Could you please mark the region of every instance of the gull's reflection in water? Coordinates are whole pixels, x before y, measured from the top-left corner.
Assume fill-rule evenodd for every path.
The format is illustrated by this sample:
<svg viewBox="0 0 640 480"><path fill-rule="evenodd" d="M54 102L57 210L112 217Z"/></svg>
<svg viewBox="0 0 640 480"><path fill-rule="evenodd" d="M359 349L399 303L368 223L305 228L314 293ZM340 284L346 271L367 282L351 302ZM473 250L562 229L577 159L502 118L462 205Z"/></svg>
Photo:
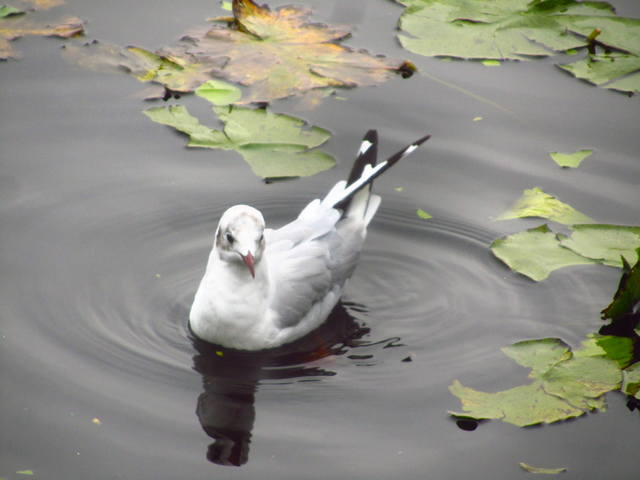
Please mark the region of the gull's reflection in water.
<svg viewBox="0 0 640 480"><path fill-rule="evenodd" d="M214 441L209 445L206 456L209 461L221 465L240 466L248 462L250 443L255 417L255 394L260 382L267 380L280 380L310 377L333 376L335 372L307 365L312 362L331 355L342 355L358 344L360 339L368 332L368 328L361 326L348 311L345 304L339 303L322 327L296 342L271 351L257 352L245 352L227 349L193 338L193 343L196 353L193 358L193 368L202 375L203 392L198 397L196 413L203 429ZM354 311L362 310L360 306L349 304L348 308Z"/></svg>

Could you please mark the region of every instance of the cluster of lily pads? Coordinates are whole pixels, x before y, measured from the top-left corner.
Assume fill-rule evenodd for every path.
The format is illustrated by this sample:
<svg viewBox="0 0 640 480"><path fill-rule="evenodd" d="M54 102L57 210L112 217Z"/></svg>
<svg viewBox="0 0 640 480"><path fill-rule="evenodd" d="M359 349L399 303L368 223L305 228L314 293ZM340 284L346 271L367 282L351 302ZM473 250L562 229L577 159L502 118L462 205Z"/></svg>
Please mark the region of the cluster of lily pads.
<svg viewBox="0 0 640 480"><path fill-rule="evenodd" d="M557 65L576 77L605 88L630 93L640 92L640 19L618 17L612 4L599 1L551 0L396 0L407 7L400 19L400 29L406 33L398 36L401 43L408 50L422 55L496 62L510 60L525 61L564 53L575 56L580 48L588 51L585 57L570 63Z"/></svg>
<svg viewBox="0 0 640 480"><path fill-rule="evenodd" d="M450 392L461 399L463 412L451 412L455 417L474 420L497 419L519 426L528 426L543 423L551 423L583 415L589 411L606 408L604 393L618 390L629 397L628 405L631 410L640 408L640 259L631 267L623 257L623 274L617 291L611 304L602 311L602 318L610 322L596 333L590 334L579 349L574 350L560 339L550 338L522 341L502 349L504 353L519 364L530 369L530 383L494 393L481 392L465 386L456 380L450 387ZM639 247L635 253L637 258L640 253Z"/></svg>
<svg viewBox="0 0 640 480"><path fill-rule="evenodd" d="M570 235L554 232L546 224L497 239L491 246L492 252L512 269L536 281L545 280L553 270L572 265L599 264L621 267L623 259L632 264L637 261L636 249L640 247L640 227L597 223L591 218L536 187L525 191L513 207L499 216L498 220L532 217L541 217L566 226L571 231Z"/></svg>

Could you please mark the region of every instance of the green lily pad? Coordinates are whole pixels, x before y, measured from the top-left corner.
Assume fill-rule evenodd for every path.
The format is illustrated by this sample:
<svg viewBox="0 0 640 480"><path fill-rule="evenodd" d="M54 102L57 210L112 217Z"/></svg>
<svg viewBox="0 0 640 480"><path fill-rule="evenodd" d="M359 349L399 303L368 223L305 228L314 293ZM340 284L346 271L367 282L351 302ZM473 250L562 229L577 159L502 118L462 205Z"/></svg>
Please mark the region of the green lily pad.
<svg viewBox="0 0 640 480"><path fill-rule="evenodd" d="M570 27L572 31L586 37L596 29L598 29L597 42L616 51L591 54L586 58L567 65L560 65L560 67L577 77L599 86L610 89L631 93L640 93L640 19L616 17L605 17L594 19L584 18L576 20Z"/></svg>
<svg viewBox="0 0 640 480"><path fill-rule="evenodd" d="M551 158L561 167L577 168L581 163L586 158L593 154L593 150L585 149L570 153L550 152Z"/></svg>
<svg viewBox="0 0 640 480"><path fill-rule="evenodd" d="M639 258L636 251L640 246L640 227L603 224L571 225L572 232L571 236L560 241L561 245L584 257L599 261L609 266L622 267L621 255L631 264L635 264Z"/></svg>
<svg viewBox="0 0 640 480"><path fill-rule="evenodd" d="M314 126L308 128L303 120L286 115L272 113L265 109L253 109L241 107L212 107L224 127L223 131L212 129L200 124L197 118L191 116L184 106L152 107L142 112L155 122L170 126L190 136L188 147L217 148L228 150L235 150L243 156L256 175L265 178L309 176L328 169L335 165L335 159L323 151L312 149L326 142L331 136L327 130Z"/></svg>
<svg viewBox="0 0 640 480"><path fill-rule="evenodd" d="M607 357L605 352L598 347L591 338L582 350L572 353L569 346L559 339L547 338L516 343L504 349L505 353L521 365L532 368L529 377L533 379L532 383L493 393L481 392L465 386L456 380L448 389L461 400L463 412L450 412L455 416L471 417L478 420L485 419L499 419L518 426L527 426L542 423L550 423L582 415L588 411L605 408L604 393L619 388L622 381L622 375L616 363Z"/></svg>
<svg viewBox="0 0 640 480"><path fill-rule="evenodd" d="M400 29L410 35L399 35L400 44L412 52L429 56L444 56L470 59L523 60L554 55L560 52L572 53L579 47L588 47L593 52L586 58L560 67L577 77L606 88L627 92L640 92L640 19L618 17L610 4L603 2L568 0L396 0L407 7L400 19ZM595 53L595 44L607 47L606 53Z"/></svg>
<svg viewBox="0 0 640 480"><path fill-rule="evenodd" d="M207 100L214 105L222 106L231 104L236 102L241 99L242 94L241 90L236 86L219 80L208 80L195 90L195 94Z"/></svg>
<svg viewBox="0 0 640 480"><path fill-rule="evenodd" d="M519 465L522 469L530 473L539 474L551 474L549 475L559 474L567 471L566 467L554 468L548 468L538 467L532 466L523 462L520 462Z"/></svg>
<svg viewBox="0 0 640 480"><path fill-rule="evenodd" d="M552 271L566 266L599 263L575 253L568 249L561 246L557 236L546 224L541 226L497 239L492 243L491 248L494 255L508 265L511 269L528 277L535 281L541 281L548 277Z"/></svg>
<svg viewBox="0 0 640 480"><path fill-rule="evenodd" d="M544 192L538 187L525 190L523 194L511 208L497 217L497 220L501 220L531 217L541 217L564 224L589 223L594 223L591 218L576 210L569 205L562 202L555 197Z"/></svg>
<svg viewBox="0 0 640 480"><path fill-rule="evenodd" d="M558 66L576 77L601 87L624 92L635 93L640 92L640 56L632 54L616 53L602 54L591 55L586 58L570 64L560 65ZM613 83L607 83L616 78L621 78Z"/></svg>
<svg viewBox="0 0 640 480"><path fill-rule="evenodd" d="M567 32L568 27L576 18L614 15L613 8L604 2L580 2L569 0L548 0L543 2L526 0L494 0L490 2L479 0L398 0L407 7L400 20L400 28L411 36L399 35L400 43L409 50L422 55L501 60L508 59L526 60L530 57L553 55L555 51L562 51L586 45L585 40Z"/></svg>

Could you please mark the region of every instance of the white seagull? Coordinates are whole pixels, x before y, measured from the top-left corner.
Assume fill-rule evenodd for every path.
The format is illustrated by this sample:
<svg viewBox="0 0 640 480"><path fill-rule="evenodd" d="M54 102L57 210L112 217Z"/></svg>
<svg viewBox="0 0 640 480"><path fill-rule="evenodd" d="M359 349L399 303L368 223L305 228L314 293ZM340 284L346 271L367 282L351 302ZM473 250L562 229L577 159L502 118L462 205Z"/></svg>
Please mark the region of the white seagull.
<svg viewBox="0 0 640 480"><path fill-rule="evenodd" d="M376 130L370 130L364 138L348 180L338 182L322 200L316 198L306 206L295 220L276 230L266 228L261 211L246 205L235 205L225 211L219 222L205 272L195 296L189 315L189 324L193 333L203 340L233 349L258 350L273 348L297 340L318 327L323 323L339 300L346 284L355 269L365 238L368 226L380 204L381 197L370 192L373 180L394 164L411 153L431 136L423 137L376 166L377 136Z"/></svg>

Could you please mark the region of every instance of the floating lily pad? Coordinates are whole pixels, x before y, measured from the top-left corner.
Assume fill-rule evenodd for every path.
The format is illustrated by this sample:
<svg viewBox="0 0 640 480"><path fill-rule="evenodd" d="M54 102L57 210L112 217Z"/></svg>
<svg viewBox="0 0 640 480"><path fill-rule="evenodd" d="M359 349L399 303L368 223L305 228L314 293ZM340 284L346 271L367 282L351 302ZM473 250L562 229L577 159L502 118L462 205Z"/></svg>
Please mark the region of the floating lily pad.
<svg viewBox="0 0 640 480"><path fill-rule="evenodd" d="M564 224L589 223L594 223L591 218L576 210L569 205L562 202L555 197L544 192L538 187L525 190L514 206L499 216L496 220L501 220L531 217L539 217L544 218Z"/></svg>
<svg viewBox="0 0 640 480"><path fill-rule="evenodd" d="M530 473L539 474L546 474L553 475L562 473L567 471L566 467L554 468L550 468L538 467L532 466L523 462L520 462L519 465L522 469Z"/></svg>
<svg viewBox="0 0 640 480"><path fill-rule="evenodd" d="M401 45L415 53L431 56L446 56L464 58L504 60L509 59L526 60L530 57L553 55L555 51L561 51L586 45L584 39L567 33L567 28L575 17L614 15L613 8L604 2L591 2L585 3L568 0L548 0L544 2L525 0L496 0L489 2L481 0L398 0L408 7L400 18L400 28L411 36L399 35Z"/></svg>
<svg viewBox="0 0 640 480"><path fill-rule="evenodd" d="M223 131L212 129L201 124L198 119L190 115L184 106L147 108L144 113L155 122L170 126L190 136L189 147L217 148L236 151L241 154L257 175L264 178L308 176L329 169L335 165L335 159L323 151L312 149L326 142L331 136L327 130L314 126L309 128L303 120L286 115L272 113L265 109L253 109L241 107L214 107L213 109L219 119L224 125Z"/></svg>
<svg viewBox="0 0 640 480"><path fill-rule="evenodd" d="M493 254L505 263L513 270L537 281L545 280L552 271L567 266L599 263L597 261L583 257L566 248L562 247L557 235L544 225L497 239L492 243L491 248Z"/></svg>
<svg viewBox="0 0 640 480"><path fill-rule="evenodd" d="M577 168L581 163L586 158L593 154L593 150L585 149L570 153L550 152L551 158L561 167Z"/></svg>
<svg viewBox="0 0 640 480"><path fill-rule="evenodd" d="M516 0L397 0L407 7L400 19L400 29L410 35L399 35L401 45L415 53L431 56L444 56L470 59L523 60L554 55L559 52L574 52L576 48L589 47L591 54L586 58L561 67L577 77L611 89L627 92L640 92L640 19L617 17L612 6L605 2L591 2L572 0L548 0L542 1ZM604 53L595 53L595 45L604 45L608 50Z"/></svg>
<svg viewBox="0 0 640 480"><path fill-rule="evenodd" d="M589 224L587 225L573 225L571 236L560 241L561 245L584 257L598 261L608 265L618 267L622 266L621 256L625 257L628 263L635 264L639 258L636 251L640 246L640 227L603 224Z"/></svg>
<svg viewBox="0 0 640 480"><path fill-rule="evenodd" d="M140 81L160 83L172 91L191 92L207 80L221 78L247 87L241 103L265 102L294 95L302 95L314 89L330 87L350 87L380 84L398 73L409 77L415 69L412 64L371 55L363 51L354 51L338 43L349 35L349 30L310 22L310 10L301 7L283 6L272 11L266 6L260 7L251 0L234 0L232 22L226 17L214 25L192 30L174 47L162 49L155 53L136 47L122 48L111 45L92 44L67 50L67 58L92 68L128 71Z"/></svg>
<svg viewBox="0 0 640 480"><path fill-rule="evenodd" d="M218 80L208 80L208 81L199 86L195 91L196 95L206 99L211 103L219 106L228 105L236 102L241 98L242 94L241 90L237 86Z"/></svg>
<svg viewBox="0 0 640 480"><path fill-rule="evenodd" d="M585 18L577 19L569 28L587 38L596 28L598 33L596 42L616 51L609 51L602 53L592 53L582 60L566 65L559 66L577 77L599 86L610 89L632 93L640 92L640 19L616 17L608 17L593 19Z"/></svg>
<svg viewBox="0 0 640 480"><path fill-rule="evenodd" d="M31 15L24 14L18 10L11 7L4 7L3 15L0 15L0 60L6 60L10 58L19 58L19 54L12 46L10 42L18 38L29 35L52 36L67 38L84 33L84 25L83 21L77 18L69 18L55 25L49 25L44 23L31 20Z"/></svg>
<svg viewBox="0 0 640 480"><path fill-rule="evenodd" d="M593 339L589 339L581 350L574 352L560 339L549 338L519 342L502 350L521 365L532 368L529 377L533 379L533 383L494 393L482 392L466 387L456 380L449 388L452 394L461 399L463 412L450 412L455 416L471 417L478 420L485 419L499 419L518 426L527 426L542 423L550 423L582 415L588 411L605 408L604 393L619 388L622 380L622 375L616 363L607 357L605 352L599 348Z"/></svg>

